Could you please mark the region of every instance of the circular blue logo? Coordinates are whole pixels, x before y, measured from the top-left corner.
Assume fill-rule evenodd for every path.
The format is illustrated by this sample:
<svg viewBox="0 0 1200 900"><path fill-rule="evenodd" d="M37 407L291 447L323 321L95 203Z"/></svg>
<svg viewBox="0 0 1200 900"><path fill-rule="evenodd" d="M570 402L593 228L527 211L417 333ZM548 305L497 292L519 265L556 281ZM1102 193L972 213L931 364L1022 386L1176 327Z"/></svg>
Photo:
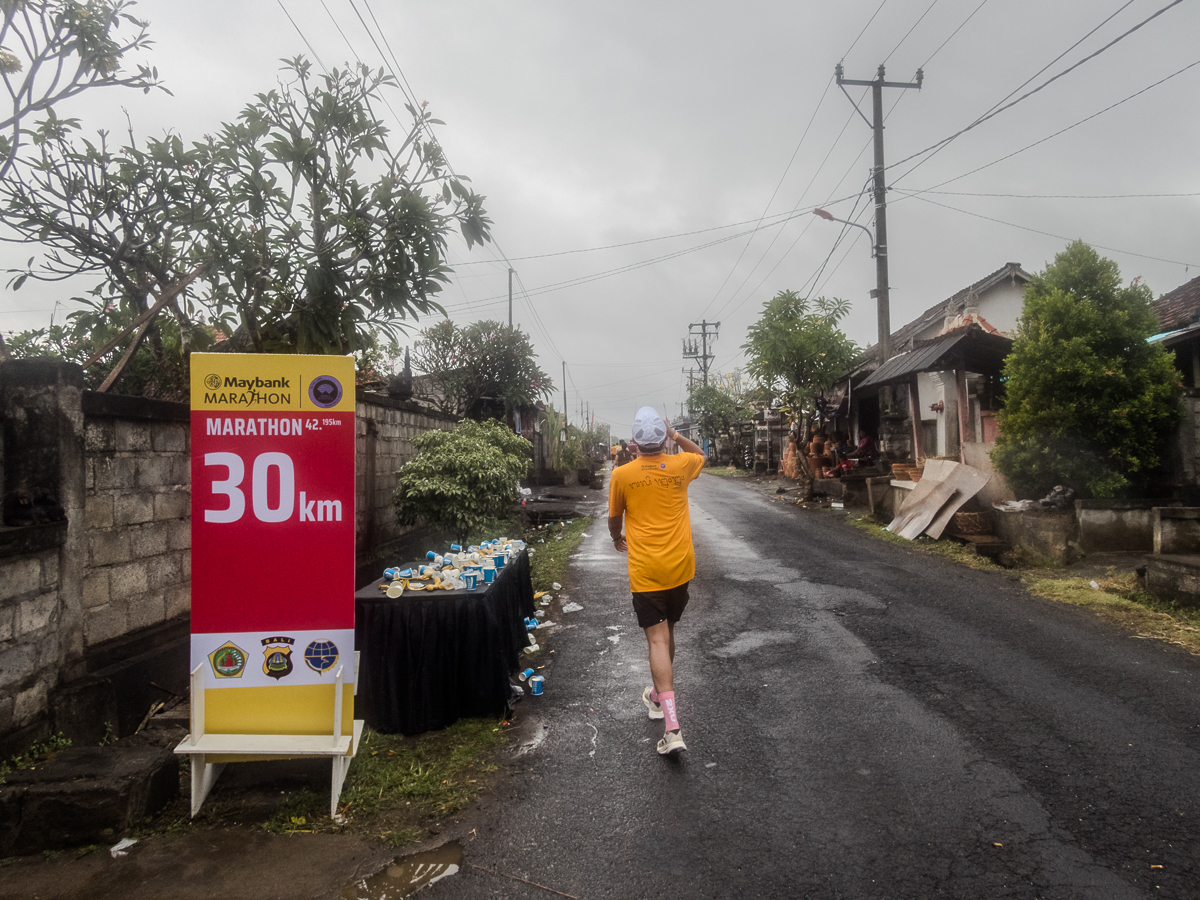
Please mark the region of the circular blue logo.
<svg viewBox="0 0 1200 900"><path fill-rule="evenodd" d="M332 376L324 375L312 380L309 385L308 394L311 401L320 408L329 408L335 406L342 399L343 389L339 380Z"/></svg>
<svg viewBox="0 0 1200 900"><path fill-rule="evenodd" d="M339 654L336 644L329 640L314 640L305 648L304 657L306 664L313 670L321 674L329 670L336 664Z"/></svg>

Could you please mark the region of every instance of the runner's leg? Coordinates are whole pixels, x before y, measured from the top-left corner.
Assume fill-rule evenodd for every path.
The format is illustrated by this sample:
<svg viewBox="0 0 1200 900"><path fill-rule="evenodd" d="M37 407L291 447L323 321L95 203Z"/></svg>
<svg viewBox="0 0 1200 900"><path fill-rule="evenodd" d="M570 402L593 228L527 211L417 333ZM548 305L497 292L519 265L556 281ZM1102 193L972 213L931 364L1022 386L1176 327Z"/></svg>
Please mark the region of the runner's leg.
<svg viewBox="0 0 1200 900"><path fill-rule="evenodd" d="M673 637L671 625L665 620L644 630L648 641L650 666L655 692L660 695L673 689Z"/></svg>

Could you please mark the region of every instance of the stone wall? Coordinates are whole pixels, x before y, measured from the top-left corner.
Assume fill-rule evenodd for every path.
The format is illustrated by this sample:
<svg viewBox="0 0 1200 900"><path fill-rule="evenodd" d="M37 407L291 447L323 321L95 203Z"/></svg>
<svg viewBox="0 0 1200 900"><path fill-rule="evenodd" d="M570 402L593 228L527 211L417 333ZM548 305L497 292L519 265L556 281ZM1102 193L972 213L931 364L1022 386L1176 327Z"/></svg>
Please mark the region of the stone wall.
<svg viewBox="0 0 1200 900"><path fill-rule="evenodd" d="M136 723L155 695L152 682L181 693L186 685L186 650L190 596L190 414L188 405L83 391L80 367L49 359L11 361L0 365L0 415L3 419L0 467L4 491L47 492L63 509L64 521L0 528L0 750L20 747L52 728L89 740L107 727ZM431 429L452 429L456 421L415 404L363 392L356 399L356 487L358 564L372 568L390 545L417 529L398 526L392 501L398 468L414 455L413 438Z"/></svg>
<svg viewBox="0 0 1200 900"><path fill-rule="evenodd" d="M185 404L90 393L84 394L87 556L83 590L85 648L188 613L190 598L190 531L189 410Z"/></svg>
<svg viewBox="0 0 1200 900"><path fill-rule="evenodd" d="M389 397L359 390L356 399L356 563L360 566L373 566L391 545L415 528L397 524L393 498L397 484L396 471L414 455L413 439L429 430L451 430L458 421L414 403L394 400Z"/></svg>

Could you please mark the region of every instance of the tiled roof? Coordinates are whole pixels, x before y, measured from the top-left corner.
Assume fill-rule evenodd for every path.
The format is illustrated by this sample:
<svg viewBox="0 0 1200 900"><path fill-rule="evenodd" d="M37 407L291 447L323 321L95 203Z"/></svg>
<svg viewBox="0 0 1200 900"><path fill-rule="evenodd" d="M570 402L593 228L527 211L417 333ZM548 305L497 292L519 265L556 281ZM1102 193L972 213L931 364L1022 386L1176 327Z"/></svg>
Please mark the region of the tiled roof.
<svg viewBox="0 0 1200 900"><path fill-rule="evenodd" d="M1161 328L1165 331L1194 323L1200 318L1200 275L1190 281L1163 295L1152 303L1152 308L1159 320Z"/></svg>
<svg viewBox="0 0 1200 900"><path fill-rule="evenodd" d="M1024 282L1030 281L1032 276L1023 270L1019 263L1009 262L999 269L930 308L915 319L893 332L891 336L891 348L893 353L898 353L911 348L913 338L933 325L940 325L945 319L947 309L958 303L967 299L973 293L977 295L988 288L1009 278L1017 278ZM869 345L864 354L866 360L875 360L877 353L877 345Z"/></svg>

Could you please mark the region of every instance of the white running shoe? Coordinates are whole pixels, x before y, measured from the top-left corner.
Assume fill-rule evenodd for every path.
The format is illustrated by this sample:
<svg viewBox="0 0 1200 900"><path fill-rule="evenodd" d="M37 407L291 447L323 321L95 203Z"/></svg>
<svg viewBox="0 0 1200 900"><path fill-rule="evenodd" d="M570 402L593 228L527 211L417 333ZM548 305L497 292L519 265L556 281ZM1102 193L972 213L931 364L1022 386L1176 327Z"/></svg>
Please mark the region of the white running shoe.
<svg viewBox="0 0 1200 900"><path fill-rule="evenodd" d="M653 720L661 720L665 718L660 704L651 699L652 687L646 687L643 692L642 696L642 700L648 711L649 718Z"/></svg>
<svg viewBox="0 0 1200 900"><path fill-rule="evenodd" d="M680 730L675 730L664 734L663 738L657 743L657 752L664 756L687 750L685 743L682 738Z"/></svg>

